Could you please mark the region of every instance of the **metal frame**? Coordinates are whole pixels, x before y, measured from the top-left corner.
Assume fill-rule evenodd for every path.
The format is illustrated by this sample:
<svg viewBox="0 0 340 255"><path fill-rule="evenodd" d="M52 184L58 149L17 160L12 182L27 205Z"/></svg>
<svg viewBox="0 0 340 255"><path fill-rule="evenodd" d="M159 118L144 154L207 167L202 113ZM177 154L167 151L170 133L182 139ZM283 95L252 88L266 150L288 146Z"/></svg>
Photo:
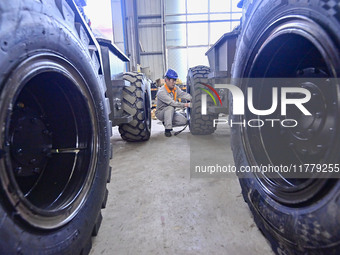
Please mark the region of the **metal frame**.
<svg viewBox="0 0 340 255"><path fill-rule="evenodd" d="M106 86L106 93L109 100L111 111L108 118L112 121L112 125L114 126L118 125L132 121L132 116L125 113L122 107L122 102L123 96L122 92L124 87L130 86L130 83L122 79L111 80L110 62L109 55L110 52L116 56L123 61L128 62L129 58L125 54L120 51L118 47L117 47L108 40L99 38L97 40L100 46L101 53L102 59L102 64L103 62L102 68L104 72L104 79Z"/></svg>
<svg viewBox="0 0 340 255"><path fill-rule="evenodd" d="M210 48L212 44L210 34L211 30L210 23L230 22L230 29L232 29L232 22L237 22L241 19L232 19L231 16L233 14L242 14L242 11L238 11L234 12L235 11L221 12L210 12L210 0L208 0L208 12L198 13L188 13L188 2L189 1L185 0L185 13L172 14L164 14L164 21L163 27L164 39L165 40L164 44L164 48L169 49L188 49L202 47ZM188 24L198 24L201 23L208 23L208 44L200 45L189 45L188 40ZM175 25L177 24L185 24L186 28L186 38L185 45L181 46L167 46L166 41L166 35L165 31L167 25ZM215 14L221 14L230 15L230 18L228 19L210 20L210 16ZM205 20L189 21L188 18L190 16L194 16L196 15L207 15L209 19ZM181 16L185 16L185 20L181 21L165 21L165 17L179 17ZM232 1L230 1L230 10L232 10ZM189 57L187 54L187 64L189 61ZM166 64L168 61L168 56L166 56ZM164 13L165 13L165 4L164 6Z"/></svg>

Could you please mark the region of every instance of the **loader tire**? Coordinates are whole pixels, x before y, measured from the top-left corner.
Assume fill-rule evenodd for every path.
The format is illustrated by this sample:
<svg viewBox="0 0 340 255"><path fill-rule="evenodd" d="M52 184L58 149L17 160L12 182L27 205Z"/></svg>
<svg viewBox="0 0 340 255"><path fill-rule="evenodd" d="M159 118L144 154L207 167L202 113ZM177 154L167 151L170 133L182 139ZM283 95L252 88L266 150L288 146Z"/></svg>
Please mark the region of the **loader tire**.
<svg viewBox="0 0 340 255"><path fill-rule="evenodd" d="M319 0L315 1L274 1L266 0L248 2L236 53L232 73L233 79L246 96L247 86L253 86L254 109L268 109L271 104L271 88L279 86L283 78L303 78L306 82L299 84L286 82L283 86L306 87L311 93L311 99L305 105L312 115L296 114L299 110L296 108L287 112L287 116L281 116L279 107L273 114L265 116L256 116L247 110L244 115L232 115L234 102L230 101L231 117L234 123L246 123L252 119L271 119L292 118L297 121L298 125L289 129L285 128L280 125L266 125L260 128L238 125L233 125L231 144L237 169L257 166L261 167L269 165L292 167L291 170L306 171L307 164L324 164L327 175L319 176L309 168L310 174L300 179L297 175L277 174L269 174L265 172L247 172L239 176L243 196L254 216L255 222L270 242L274 252L281 255L324 254L340 254L340 182L337 174L330 174L334 165L338 173L340 141L339 108L340 104L339 85L336 81L340 74L340 1ZM252 83L240 78L259 78ZM275 84L266 82L276 78Z"/></svg>
<svg viewBox="0 0 340 255"><path fill-rule="evenodd" d="M130 82L131 85L123 88L123 107L124 111L132 116L133 120L130 122L119 126L119 131L121 136L123 140L130 142L136 142L145 141L149 140L151 132L151 99L150 90L145 87L149 86L144 74L135 72L128 72L123 75L123 79Z"/></svg>
<svg viewBox="0 0 340 255"><path fill-rule="evenodd" d="M199 88L205 88L204 85L201 85L200 82L207 83L208 74L210 73L210 68L205 66L196 66L188 70L187 79L187 85L188 93L190 93L192 97L191 104L192 102L192 107L188 108L188 112L187 117L188 115L189 126L191 134L196 135L208 135L214 133L216 129L213 124L213 120L218 118L218 114L212 114L208 113L207 115L202 115L201 110L201 96L204 92ZM213 105L212 101L208 96L207 102L207 106Z"/></svg>
<svg viewBox="0 0 340 255"><path fill-rule="evenodd" d="M80 16L75 15L74 1L55 0L33 1L27 0L0 1L0 123L1 127L0 144L0 254L88 254L91 248L91 237L97 234L102 219L101 209L105 207L108 192L106 186L109 176L109 161L111 154L110 138L112 130L108 117L110 109L105 93L105 88L100 72L100 66L95 47L86 33L82 23L78 23Z"/></svg>

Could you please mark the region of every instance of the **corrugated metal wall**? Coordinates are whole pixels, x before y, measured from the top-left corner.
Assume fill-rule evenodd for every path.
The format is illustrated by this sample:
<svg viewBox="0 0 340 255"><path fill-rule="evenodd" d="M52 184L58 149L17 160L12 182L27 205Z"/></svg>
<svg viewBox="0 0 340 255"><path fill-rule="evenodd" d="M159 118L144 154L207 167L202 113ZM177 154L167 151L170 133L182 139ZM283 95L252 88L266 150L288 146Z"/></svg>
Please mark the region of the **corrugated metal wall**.
<svg viewBox="0 0 340 255"><path fill-rule="evenodd" d="M140 52L141 68L150 68L151 75L151 79L154 80L163 76L165 67L164 64L163 42L162 15L162 1L158 0L137 0L138 28L140 48Z"/></svg>
<svg viewBox="0 0 340 255"><path fill-rule="evenodd" d="M188 68L201 64L208 65L208 61L205 55L205 53L214 42L223 34L230 31L239 24L239 20L241 16L241 10L236 7L238 1L232 0L121 0L125 10L125 44L126 52L131 59L130 70L138 70L137 64L139 64L143 72L149 75L152 80L162 78L167 68L174 68L178 73L181 80L185 82Z"/></svg>

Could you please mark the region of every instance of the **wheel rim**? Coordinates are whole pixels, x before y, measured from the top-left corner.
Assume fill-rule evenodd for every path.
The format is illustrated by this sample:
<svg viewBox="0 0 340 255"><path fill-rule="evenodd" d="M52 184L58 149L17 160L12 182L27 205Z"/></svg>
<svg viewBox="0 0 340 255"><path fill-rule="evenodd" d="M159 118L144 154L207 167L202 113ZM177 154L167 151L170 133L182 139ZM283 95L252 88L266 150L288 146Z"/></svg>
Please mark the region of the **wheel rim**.
<svg viewBox="0 0 340 255"><path fill-rule="evenodd" d="M147 91L144 94L144 109L146 121L146 127L149 132L150 132L151 128L151 109L149 97Z"/></svg>
<svg viewBox="0 0 340 255"><path fill-rule="evenodd" d="M94 175L98 147L97 126L93 101L84 80L73 66L64 59L51 53L32 56L17 67L5 84L1 95L2 109L10 109L6 111L1 109L0 116L1 123L6 123L6 128L2 136L3 156L0 162L0 170L2 185L5 190L5 196L13 207L9 208L22 220L35 227L43 229L51 229L62 226L71 220L81 208L88 194Z"/></svg>
<svg viewBox="0 0 340 255"><path fill-rule="evenodd" d="M187 107L186 110L187 122L189 126L189 130L191 127L191 107ZM186 92L192 96L192 99L193 97L191 90L191 84L192 84L190 79L189 76L187 80L187 84L186 86L187 90ZM191 102L192 104L192 101Z"/></svg>
<svg viewBox="0 0 340 255"><path fill-rule="evenodd" d="M338 123L337 113L339 109L339 91L334 82L336 75L335 71L339 64L336 55L332 52L335 48L331 39L318 24L305 18L295 16L282 19L265 31L259 39L257 55L251 57L250 64L247 68L245 77L256 78L299 78L295 84L289 86L306 88L312 93L312 99L304 106L311 111L312 116L299 115L297 108L287 107L287 116L281 116L276 112L269 116L262 117L256 116L247 111L244 117L246 121L250 119L296 119L299 124L294 128L270 127L256 128L242 127L247 155L252 165L295 165L299 166L304 164L313 163L319 164L332 162L336 162L334 152L337 146L335 136ZM318 174L311 173L303 178L297 178L283 174L273 174L257 173L256 176L266 193L279 202L294 205L308 202L321 195L331 187L329 181ZM254 108L259 109L268 109L271 104L271 97L265 99L264 94L271 95L272 87L287 87L286 83L271 83L264 80L254 91ZM253 85L243 83L242 88L245 92L247 87L252 87Z"/></svg>

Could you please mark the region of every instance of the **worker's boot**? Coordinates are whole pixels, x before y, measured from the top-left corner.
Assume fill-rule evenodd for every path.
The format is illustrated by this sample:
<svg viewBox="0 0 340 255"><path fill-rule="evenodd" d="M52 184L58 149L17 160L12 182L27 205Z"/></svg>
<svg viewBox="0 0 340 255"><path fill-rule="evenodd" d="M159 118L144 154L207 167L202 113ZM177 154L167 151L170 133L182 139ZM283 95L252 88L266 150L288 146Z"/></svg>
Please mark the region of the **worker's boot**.
<svg viewBox="0 0 340 255"><path fill-rule="evenodd" d="M172 129L165 129L165 133L164 133L166 137L170 137L173 135L171 133Z"/></svg>

